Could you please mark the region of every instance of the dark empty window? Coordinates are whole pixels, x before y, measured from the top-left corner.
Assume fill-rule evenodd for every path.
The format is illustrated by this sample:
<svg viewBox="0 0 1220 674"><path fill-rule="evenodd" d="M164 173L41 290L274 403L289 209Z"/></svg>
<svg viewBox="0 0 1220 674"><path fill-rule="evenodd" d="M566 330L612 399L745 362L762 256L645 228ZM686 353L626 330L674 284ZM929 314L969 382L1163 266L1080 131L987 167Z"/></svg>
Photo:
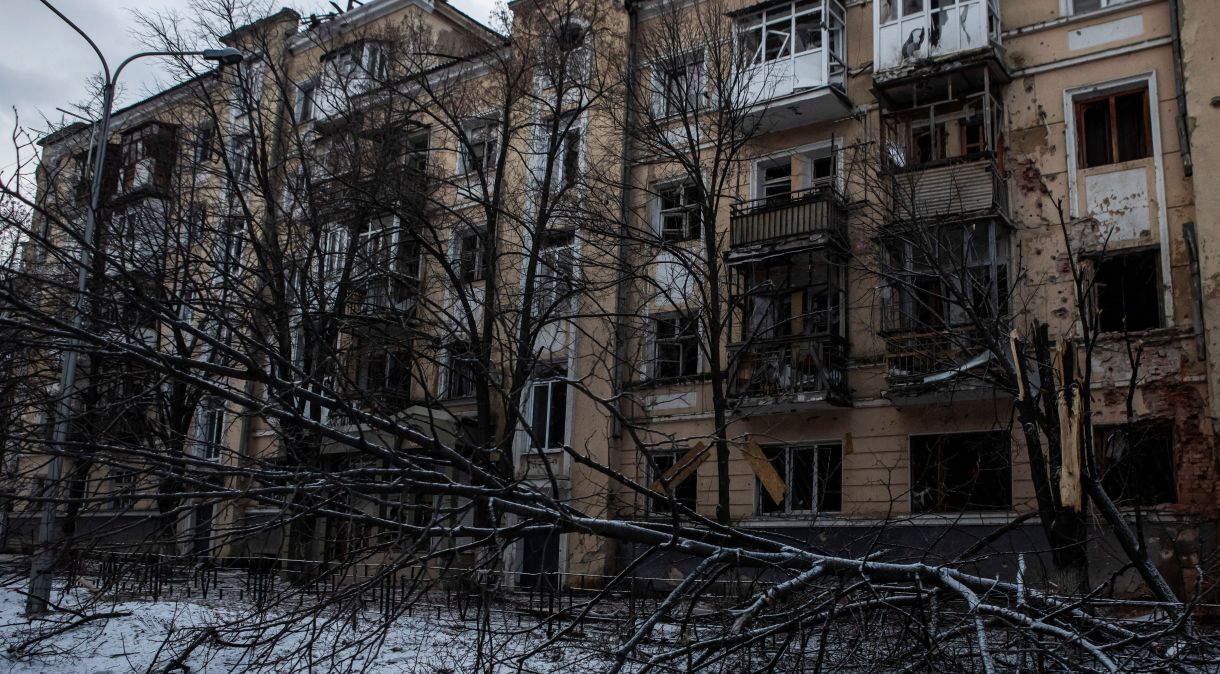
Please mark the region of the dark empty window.
<svg viewBox="0 0 1220 674"><path fill-rule="evenodd" d="M211 162L215 156L214 148L216 133L216 127L213 122L207 121L195 128L193 147L193 157L196 163L202 163Z"/></svg>
<svg viewBox="0 0 1220 674"><path fill-rule="evenodd" d="M670 487L677 502L690 510L695 510L697 498L697 472L688 476L678 484L670 483ZM665 472L670 470L682 457L684 453L678 452L652 455L654 466L649 484L655 484ZM670 513L670 502L667 498L654 497L651 501L650 508L653 513ZM655 485L660 493L665 493L659 485Z"/></svg>
<svg viewBox="0 0 1220 674"><path fill-rule="evenodd" d="M1079 139L1080 165L1087 168L1146 158L1151 156L1150 127L1147 89L1110 95L1081 101L1076 104L1077 132Z"/></svg>
<svg viewBox="0 0 1220 674"><path fill-rule="evenodd" d="M1159 251L1154 249L1130 253L1106 255L1095 262L1094 290L1098 315L1098 329L1102 332L1120 332L1146 330L1161 327Z"/></svg>
<svg viewBox="0 0 1220 674"><path fill-rule="evenodd" d="M912 148L915 163L927 163L947 157L947 135L944 123L938 123L932 126L919 127L912 130Z"/></svg>
<svg viewBox="0 0 1220 674"><path fill-rule="evenodd" d="M764 454L785 484L784 503L779 503L773 500L760 481L756 481L758 512L762 514L778 514L804 512L832 512L842 510L842 447L838 444L823 444L810 446L769 446L763 448Z"/></svg>
<svg viewBox="0 0 1220 674"><path fill-rule="evenodd" d="M535 373L535 380L531 386L530 407L530 423L531 447L546 450L562 449L566 441L567 421L567 396L566 369L562 366L541 365Z"/></svg>
<svg viewBox="0 0 1220 674"><path fill-rule="evenodd" d="M1175 470L1172 426L1167 423L1140 423L1131 425L1097 428L1095 444L1104 487L1108 496L1118 504L1126 506L1150 506L1176 502Z"/></svg>
<svg viewBox="0 0 1220 674"><path fill-rule="evenodd" d="M461 281L466 282L480 281L486 278L487 267L484 255L483 235L479 232L469 232L461 237L459 244L459 277Z"/></svg>
<svg viewBox="0 0 1220 674"><path fill-rule="evenodd" d="M660 379L697 375L699 369L699 341L698 320L692 317L668 316L656 318L655 326L655 354L654 377Z"/></svg>
<svg viewBox="0 0 1220 674"><path fill-rule="evenodd" d="M464 343L456 343L448 347L447 358L447 380L446 393L449 398L462 398L471 397L476 394L476 387L481 370L477 356Z"/></svg>
<svg viewBox="0 0 1220 674"><path fill-rule="evenodd" d="M701 201L698 188L690 184L664 188L659 191L661 235L664 239L670 241L684 241L698 238L701 233L701 218L702 214Z"/></svg>
<svg viewBox="0 0 1220 674"><path fill-rule="evenodd" d="M1005 431L919 436L911 438L912 511L917 512L953 512L987 510L1008 510L1011 506L1011 475L1010 434Z"/></svg>

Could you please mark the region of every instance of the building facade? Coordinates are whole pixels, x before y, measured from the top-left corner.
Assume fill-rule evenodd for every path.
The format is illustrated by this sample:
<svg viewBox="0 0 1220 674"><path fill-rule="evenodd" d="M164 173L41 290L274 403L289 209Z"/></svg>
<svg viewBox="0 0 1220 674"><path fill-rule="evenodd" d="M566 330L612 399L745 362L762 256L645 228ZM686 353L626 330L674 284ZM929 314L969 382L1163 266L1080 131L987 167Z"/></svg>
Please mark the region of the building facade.
<svg viewBox="0 0 1220 674"><path fill-rule="evenodd" d="M276 269L235 297L276 296L265 311L239 300L222 312L258 312L266 321L235 320L223 341L271 374L227 384L261 407L203 394L182 403L182 438L225 466L307 463L321 473L367 469L365 441L403 451L430 438L494 455L486 460L589 516L667 522L676 511L854 554L882 548L955 555L987 537L1000 572L1011 572L1017 552L1046 553L1037 482L1017 400L1034 379L1008 377L1021 351L1043 333L1065 381L1083 382L1091 400L1086 462L1124 513L1139 509L1147 546L1177 589L1186 589L1215 546L1218 264L1209 179L1220 169L1206 128L1216 111L1207 30L1220 16L1203 0L817 0L573 3L515 0L511 39L490 32L440 0L374 0L335 18L307 21L287 10L225 37L249 55L236 77L202 77L119 113L109 223L138 254L163 248L140 242L137 207L159 222L188 222L193 207L210 214L204 237L174 249L205 267ZM171 525L217 557L342 558L376 536L328 515L283 521L284 509L252 488L250 497L200 503ZM596 584L627 565L635 551L590 534L532 532L508 548L503 565L527 584L563 575L565 584ZM215 282L158 274L159 293L222 298L247 277L221 269ZM87 129L73 128L45 140L45 184L88 144ZM478 524L478 512L404 490L409 519L447 510L457 523ZM117 484L101 472L99 494L128 494L134 518L166 510L142 486ZM183 328L135 318L125 335L169 345ZM1115 545L1101 527L1089 537L1095 574L1109 572ZM388 417L423 434L398 438L361 415ZM345 507L385 511L384 499L353 494ZM655 578L686 562L665 557L647 570ZM337 430L301 446L310 423ZM268 412L280 400L307 424ZM270 250L296 262L283 269L262 258ZM243 531L211 547L208 530ZM309 383L313 397L283 385L295 378Z"/></svg>

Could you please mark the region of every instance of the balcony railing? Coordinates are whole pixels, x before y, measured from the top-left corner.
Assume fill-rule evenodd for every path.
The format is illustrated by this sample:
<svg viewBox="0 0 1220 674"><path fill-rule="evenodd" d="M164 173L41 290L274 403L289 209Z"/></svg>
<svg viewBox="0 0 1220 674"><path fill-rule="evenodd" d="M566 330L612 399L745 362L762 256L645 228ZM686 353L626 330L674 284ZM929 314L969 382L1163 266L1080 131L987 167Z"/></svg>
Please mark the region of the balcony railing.
<svg viewBox="0 0 1220 674"><path fill-rule="evenodd" d="M921 11L909 12L909 0L878 0L874 3L876 33L875 38L876 49L875 58L878 73L914 67L923 61L949 56L1000 44L1000 17L999 0L962 0L937 8L928 7L930 0L915 0Z"/></svg>
<svg viewBox="0 0 1220 674"><path fill-rule="evenodd" d="M845 362L845 345L841 338L829 335L803 336L760 340L736 347L737 359L731 394L736 399L765 398L791 400L803 396L843 405L849 400Z"/></svg>
<svg viewBox="0 0 1220 674"><path fill-rule="evenodd" d="M828 236L845 234L846 218L844 201L832 184L823 184L810 189L778 197L763 198L736 204L732 208L731 227L731 243L733 247L749 245L782 238L822 234Z"/></svg>
<svg viewBox="0 0 1220 674"><path fill-rule="evenodd" d="M968 376L981 376L990 362L990 354L976 330L964 328L955 330L893 335L886 339L886 381L891 390L926 390Z"/></svg>
<svg viewBox="0 0 1220 674"><path fill-rule="evenodd" d="M921 167L897 167L893 172L894 219L898 221L935 220L956 216L998 214L1008 215L1008 197L1007 188L994 162L988 158L969 161L951 160Z"/></svg>

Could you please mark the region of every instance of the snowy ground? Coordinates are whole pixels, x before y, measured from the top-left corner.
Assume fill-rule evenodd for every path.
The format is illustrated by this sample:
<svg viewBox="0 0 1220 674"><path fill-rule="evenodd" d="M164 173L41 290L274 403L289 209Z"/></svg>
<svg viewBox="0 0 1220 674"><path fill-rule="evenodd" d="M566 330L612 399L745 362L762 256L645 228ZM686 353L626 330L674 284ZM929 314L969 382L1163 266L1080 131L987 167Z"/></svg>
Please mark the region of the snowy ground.
<svg viewBox="0 0 1220 674"><path fill-rule="evenodd" d="M273 610L261 614L251 605L233 600L151 601L115 601L92 606L89 613L115 613L115 618L87 623L15 654L13 650L40 630L45 631L78 619L69 611L60 611L32 623L24 617L23 584L0 586L0 674L110 674L161 671L209 626L220 627L225 636L246 645L198 647L185 661L191 672L311 672L354 671L421 674L453 674L476 671L478 629L473 622L463 622L448 613L396 618L387 628L376 615L360 614L353 632L349 612L327 624L325 618L305 624L295 620L293 630L284 632L274 622L284 614ZM500 663L477 671L554 673L604 671L609 664L604 652L613 646L613 636L561 641L528 659L521 670L508 656L523 653L545 642L545 634L527 633L516 627L515 615L492 613L491 647ZM79 589L55 595L56 604L72 610L93 597L88 591ZM230 628L255 615L273 626L267 631L234 631ZM249 642L275 636L271 643L251 647ZM367 646L381 640L375 651Z"/></svg>

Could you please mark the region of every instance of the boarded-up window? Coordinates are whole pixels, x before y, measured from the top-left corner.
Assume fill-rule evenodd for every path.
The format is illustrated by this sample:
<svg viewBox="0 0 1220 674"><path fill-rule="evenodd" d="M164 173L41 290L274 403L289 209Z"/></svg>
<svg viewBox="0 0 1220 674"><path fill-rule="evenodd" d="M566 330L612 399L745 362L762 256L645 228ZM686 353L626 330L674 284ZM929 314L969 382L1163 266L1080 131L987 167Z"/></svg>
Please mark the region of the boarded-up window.
<svg viewBox="0 0 1220 674"><path fill-rule="evenodd" d="M1010 434L1005 431L916 436L911 438L912 511L917 512L951 512L993 510L1007 510L1011 508L1011 475Z"/></svg>
<svg viewBox="0 0 1220 674"><path fill-rule="evenodd" d="M813 512L833 512L842 510L842 446L835 443L803 446L778 445L762 447L764 454L775 470L784 481L785 489L783 502L777 502L759 481L756 487L757 497L757 511L761 514L783 514Z"/></svg>
<svg viewBox="0 0 1220 674"><path fill-rule="evenodd" d="M698 484L697 471L676 484L670 483L674 498L680 505L692 510L696 508ZM652 459L653 463L649 483L657 482L663 474L670 470L685 453L684 451L671 453L653 454ZM669 513L671 509L669 499L656 497L650 501L650 510L654 513Z"/></svg>

